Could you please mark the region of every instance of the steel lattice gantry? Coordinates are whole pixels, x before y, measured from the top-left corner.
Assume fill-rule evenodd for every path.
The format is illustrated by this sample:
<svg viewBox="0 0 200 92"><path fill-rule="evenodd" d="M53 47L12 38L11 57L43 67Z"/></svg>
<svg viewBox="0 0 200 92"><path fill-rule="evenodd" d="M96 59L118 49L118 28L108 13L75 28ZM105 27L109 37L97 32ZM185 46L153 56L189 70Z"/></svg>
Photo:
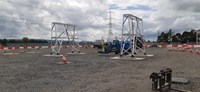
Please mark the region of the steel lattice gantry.
<svg viewBox="0 0 200 92"><path fill-rule="evenodd" d="M56 22L52 22L51 35L51 46L52 50L51 54L58 54L56 55L60 54L60 51L62 47L63 41L67 41L72 49L72 52L78 52L78 53L80 52L78 40L78 31L76 29L76 25L69 24Z"/></svg>
<svg viewBox="0 0 200 92"><path fill-rule="evenodd" d="M120 56L124 55L125 54L131 55L133 58L137 53L142 52L145 54L146 54L145 47L145 43L143 35L141 33L143 30L143 20L140 18L136 16L129 14L125 14L123 15L122 32L122 42Z"/></svg>
<svg viewBox="0 0 200 92"><path fill-rule="evenodd" d="M200 33L200 30L197 30L196 33L196 45L199 45L200 41L200 35L199 37Z"/></svg>

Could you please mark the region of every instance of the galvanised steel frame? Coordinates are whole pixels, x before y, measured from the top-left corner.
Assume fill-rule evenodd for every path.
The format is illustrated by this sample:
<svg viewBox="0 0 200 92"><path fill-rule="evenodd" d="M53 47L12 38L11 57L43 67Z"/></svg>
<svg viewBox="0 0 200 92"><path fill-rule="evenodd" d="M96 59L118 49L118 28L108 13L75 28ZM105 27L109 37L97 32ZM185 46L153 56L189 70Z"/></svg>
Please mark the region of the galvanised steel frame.
<svg viewBox="0 0 200 92"><path fill-rule="evenodd" d="M145 41L143 35L141 33L143 30L143 20L140 18L131 14L124 14L123 16L122 31L122 42L120 56L125 55L123 54L128 54L132 56L133 58L137 53L142 52L145 54L146 54L145 47ZM127 48L125 48L125 44L128 43L129 43L130 46ZM143 47L139 47L138 44L141 44L142 46Z"/></svg>
<svg viewBox="0 0 200 92"><path fill-rule="evenodd" d="M72 49L72 52L78 52L79 54L80 50L78 40L78 31L76 29L76 25L63 23L56 22L52 22L51 35L51 46L52 50L51 54L56 53L54 54L58 54L56 55L60 54L60 49L61 51L63 41L68 41L69 44Z"/></svg>

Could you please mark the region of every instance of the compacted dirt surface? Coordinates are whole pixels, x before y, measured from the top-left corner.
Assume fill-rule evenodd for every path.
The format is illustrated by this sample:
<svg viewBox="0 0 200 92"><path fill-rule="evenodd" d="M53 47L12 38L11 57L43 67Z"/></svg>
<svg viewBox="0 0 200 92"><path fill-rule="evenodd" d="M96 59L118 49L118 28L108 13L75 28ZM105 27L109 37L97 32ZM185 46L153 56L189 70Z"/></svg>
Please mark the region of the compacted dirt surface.
<svg viewBox="0 0 200 92"><path fill-rule="evenodd" d="M104 55L98 54L96 49L92 48L82 48L81 52L85 53L87 54L75 55L67 55L67 61L71 63L65 65L61 64L62 60L62 57L48 57L42 56L50 53L50 49L39 49L41 50L32 49L27 52L41 52L39 53L28 53L24 50L5 51L8 53L20 53L16 55L3 55L3 51L0 51L0 92L153 92L151 88L151 81L149 78L152 72L158 72L162 69L171 68L173 72L173 76L182 77L189 79L190 83L188 84L172 84L172 88L184 89L193 92L200 92L200 55L195 54L188 51L184 52L176 51L167 51L169 49L152 47L147 49L147 54L153 54L153 57L144 57L144 60L110 60L109 58L117 55L112 54ZM64 54L70 51L69 49L63 49L61 54ZM173 91L167 91L170 92L175 92Z"/></svg>

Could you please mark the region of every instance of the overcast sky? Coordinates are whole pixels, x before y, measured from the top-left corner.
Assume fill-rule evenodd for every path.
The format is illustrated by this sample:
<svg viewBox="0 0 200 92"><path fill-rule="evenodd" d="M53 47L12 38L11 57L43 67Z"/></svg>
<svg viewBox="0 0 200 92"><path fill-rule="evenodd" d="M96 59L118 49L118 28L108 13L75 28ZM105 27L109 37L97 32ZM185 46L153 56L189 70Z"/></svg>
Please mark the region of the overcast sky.
<svg viewBox="0 0 200 92"><path fill-rule="evenodd" d="M39 39L50 39L50 34L51 22L60 22L74 24L78 26L79 36L80 40L86 40L91 41L102 38L106 39L108 32L108 11L112 9L113 25L113 31L114 35L120 37L122 21L123 14L129 13L139 17L143 18L144 26L144 31L145 39L150 40L155 40L159 32L167 31L171 28L174 33L188 31L192 28L196 29L200 28L200 0L0 0L0 38L20 38L25 37Z"/></svg>

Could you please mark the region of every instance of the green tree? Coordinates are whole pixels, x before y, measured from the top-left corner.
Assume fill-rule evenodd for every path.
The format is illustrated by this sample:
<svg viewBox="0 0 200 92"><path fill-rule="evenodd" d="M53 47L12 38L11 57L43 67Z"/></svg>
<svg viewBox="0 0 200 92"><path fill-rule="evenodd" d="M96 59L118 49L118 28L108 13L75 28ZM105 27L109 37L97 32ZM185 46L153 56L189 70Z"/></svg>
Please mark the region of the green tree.
<svg viewBox="0 0 200 92"><path fill-rule="evenodd" d="M12 39L7 42L9 43L16 43L16 40Z"/></svg>
<svg viewBox="0 0 200 92"><path fill-rule="evenodd" d="M190 37L189 41L191 42L195 42L196 40L196 32L195 34L196 30L192 29L190 32Z"/></svg>
<svg viewBox="0 0 200 92"><path fill-rule="evenodd" d="M173 37L172 33L172 29L170 29L167 34L168 38L167 37L167 42L172 42L172 35Z"/></svg>
<svg viewBox="0 0 200 92"><path fill-rule="evenodd" d="M22 40L23 43L28 43L29 41L30 40L26 37L23 37Z"/></svg>
<svg viewBox="0 0 200 92"><path fill-rule="evenodd" d="M30 39L29 42L31 43L35 43L35 39Z"/></svg>
<svg viewBox="0 0 200 92"><path fill-rule="evenodd" d="M184 31L181 37L181 42L184 43L188 42L190 37L190 32Z"/></svg>
<svg viewBox="0 0 200 92"><path fill-rule="evenodd" d="M158 41L161 42L168 42L168 40L169 34L164 32L162 32L160 36L157 38L159 38Z"/></svg>
<svg viewBox="0 0 200 92"><path fill-rule="evenodd" d="M176 33L175 37L176 36L178 41L176 42L180 42L181 40L181 36L183 36L179 33Z"/></svg>
<svg viewBox="0 0 200 92"><path fill-rule="evenodd" d="M179 42L179 40L177 36L175 35L173 35L172 38L172 42Z"/></svg>
<svg viewBox="0 0 200 92"><path fill-rule="evenodd" d="M172 34L172 30L170 29L167 33L163 32L162 32L160 36L159 34L157 41L160 42L172 42L170 41L175 42L179 42L183 43L190 42L195 42L196 40L196 30L192 29L190 32L186 31L185 31L181 34L182 33L177 33L174 35Z"/></svg>
<svg viewBox="0 0 200 92"><path fill-rule="evenodd" d="M2 41L2 45L5 47L6 47L8 42L7 39L3 39Z"/></svg>

